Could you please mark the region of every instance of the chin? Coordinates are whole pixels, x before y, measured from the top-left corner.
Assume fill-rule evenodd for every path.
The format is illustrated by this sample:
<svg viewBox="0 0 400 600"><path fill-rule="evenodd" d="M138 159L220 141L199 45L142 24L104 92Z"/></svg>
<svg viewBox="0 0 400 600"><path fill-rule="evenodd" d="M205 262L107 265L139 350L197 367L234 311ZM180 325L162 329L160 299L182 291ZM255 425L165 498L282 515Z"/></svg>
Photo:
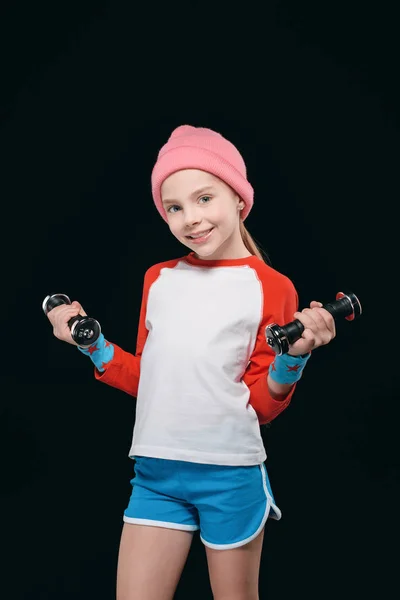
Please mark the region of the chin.
<svg viewBox="0 0 400 600"><path fill-rule="evenodd" d="M198 249L197 251L195 247L193 250L199 257L204 258L208 258L213 256L218 250L218 248L206 249Z"/></svg>

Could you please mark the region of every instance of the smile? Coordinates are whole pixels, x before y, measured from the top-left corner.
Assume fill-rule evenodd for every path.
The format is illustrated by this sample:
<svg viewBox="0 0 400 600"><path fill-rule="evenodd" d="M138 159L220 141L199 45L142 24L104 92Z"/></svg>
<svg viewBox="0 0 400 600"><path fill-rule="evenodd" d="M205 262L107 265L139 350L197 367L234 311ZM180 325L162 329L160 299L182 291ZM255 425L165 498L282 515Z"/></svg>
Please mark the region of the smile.
<svg viewBox="0 0 400 600"><path fill-rule="evenodd" d="M213 228L197 234L190 235L184 236L189 240L194 243L202 243L208 239L214 229L214 226Z"/></svg>

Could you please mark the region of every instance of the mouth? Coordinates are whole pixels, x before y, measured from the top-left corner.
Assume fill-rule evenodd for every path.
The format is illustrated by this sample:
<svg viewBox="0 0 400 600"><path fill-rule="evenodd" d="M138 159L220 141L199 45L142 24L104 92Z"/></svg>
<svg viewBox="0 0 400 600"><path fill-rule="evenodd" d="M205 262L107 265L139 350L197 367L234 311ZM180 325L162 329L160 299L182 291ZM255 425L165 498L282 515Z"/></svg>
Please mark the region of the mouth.
<svg viewBox="0 0 400 600"><path fill-rule="evenodd" d="M208 239L214 229L214 227L211 228L205 231L190 235L184 236L193 243L202 243Z"/></svg>

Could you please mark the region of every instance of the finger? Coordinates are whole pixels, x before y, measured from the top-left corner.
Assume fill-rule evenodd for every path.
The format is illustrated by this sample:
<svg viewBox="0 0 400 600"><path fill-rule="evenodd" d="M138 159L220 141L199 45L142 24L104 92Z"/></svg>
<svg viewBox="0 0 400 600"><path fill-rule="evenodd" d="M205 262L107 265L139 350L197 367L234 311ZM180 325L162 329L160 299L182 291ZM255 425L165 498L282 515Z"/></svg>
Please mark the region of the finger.
<svg viewBox="0 0 400 600"><path fill-rule="evenodd" d="M58 320L60 315L64 312L67 307L65 305L61 305L54 308L46 314L49 320L52 324L53 324Z"/></svg>
<svg viewBox="0 0 400 600"><path fill-rule="evenodd" d="M310 309L304 309L301 314L306 316L302 319L298 319L304 321L305 326L309 327L316 333L323 336L324 339L331 339L336 336L335 324L334 320L332 316L326 309L317 307ZM315 323L315 327L313 326L312 321Z"/></svg>
<svg viewBox="0 0 400 600"><path fill-rule="evenodd" d="M71 304L71 306L75 306L80 310L77 312L83 316L87 316L87 315L82 306L78 301L73 301Z"/></svg>
<svg viewBox="0 0 400 600"><path fill-rule="evenodd" d="M312 301L310 304L310 308L318 308L318 307L320 308L324 305L320 302L316 301Z"/></svg>
<svg viewBox="0 0 400 600"><path fill-rule="evenodd" d="M319 315L324 321L327 328L332 334L334 337L336 334L336 330L335 321L333 317L326 309L322 308L317 308L313 309L314 313Z"/></svg>
<svg viewBox="0 0 400 600"><path fill-rule="evenodd" d="M336 335L335 322L331 314L325 309L319 312L324 319L329 330L332 332L334 336ZM320 302L316 301L312 301L310 304L310 308L314 309L319 308L323 308L323 304Z"/></svg>
<svg viewBox="0 0 400 600"><path fill-rule="evenodd" d="M308 342L309 350L312 350L317 344L317 340L315 335L313 331L307 328L302 332L302 338Z"/></svg>
<svg viewBox="0 0 400 600"><path fill-rule="evenodd" d="M302 334L302 338L308 340L313 340L313 347L315 348L329 343L333 337L332 333L327 327L321 316L322 325L319 327L306 327Z"/></svg>
<svg viewBox="0 0 400 600"><path fill-rule="evenodd" d="M315 332L309 329L305 329L302 334L302 338L311 344L312 344L311 349L315 349L321 346L328 344L332 338L331 334L325 330L324 334L319 331Z"/></svg>
<svg viewBox="0 0 400 600"><path fill-rule="evenodd" d="M79 305L68 304L64 304L56 307L47 313L49 315L48 316L52 315L57 315L62 314L69 311L72 311L76 313L79 311Z"/></svg>
<svg viewBox="0 0 400 600"><path fill-rule="evenodd" d="M300 318L305 328L302 334L303 339L312 340L314 348L327 344L332 338L332 333L327 328L324 320L320 315L316 314L316 309L305 309L300 314Z"/></svg>
<svg viewBox="0 0 400 600"><path fill-rule="evenodd" d="M308 309L307 312L317 325L318 329L321 333L328 328L329 332L330 332L329 328L327 326L327 322L323 316L323 312L328 312L318 307L316 307L312 309Z"/></svg>
<svg viewBox="0 0 400 600"><path fill-rule="evenodd" d="M302 311L294 314L295 318L301 322L305 328L309 328L316 333L321 326L325 327L325 322L320 315L318 315L313 311L316 309L309 309L307 308Z"/></svg>
<svg viewBox="0 0 400 600"><path fill-rule="evenodd" d="M50 322L55 326L62 326L66 324L72 317L76 316L79 312L78 308L70 305L67 306L57 307L51 311L48 315Z"/></svg>
<svg viewBox="0 0 400 600"><path fill-rule="evenodd" d="M53 325L54 329L60 331L64 331L66 327L69 327L69 323L72 319L76 318L77 315L76 308L74 312L74 310L69 309L64 311L58 315L56 319L54 320Z"/></svg>

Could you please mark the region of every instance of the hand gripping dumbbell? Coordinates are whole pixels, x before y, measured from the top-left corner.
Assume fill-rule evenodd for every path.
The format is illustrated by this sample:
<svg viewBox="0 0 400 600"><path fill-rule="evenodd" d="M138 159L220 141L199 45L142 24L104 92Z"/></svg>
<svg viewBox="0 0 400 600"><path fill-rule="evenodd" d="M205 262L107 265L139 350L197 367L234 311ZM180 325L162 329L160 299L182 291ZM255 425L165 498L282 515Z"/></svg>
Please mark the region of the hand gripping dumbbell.
<svg viewBox="0 0 400 600"><path fill-rule="evenodd" d="M93 318L86 316L79 315L73 317L68 321L68 325L71 331L71 338L82 348L88 347L94 343L98 338L101 332L101 328L99 322ZM71 304L69 297L64 294L53 294L46 297L42 304L42 308L46 316L54 307L64 304Z"/></svg>
<svg viewBox="0 0 400 600"><path fill-rule="evenodd" d="M281 355L287 353L289 349L289 345L292 344L300 338L304 329L303 324L297 319L283 326L275 324L271 324L266 327L266 337L268 345L273 349L276 354ZM338 292L336 296L336 301L327 304L323 306L334 318L343 317L350 321L358 317L362 314L362 308L358 299L354 293L350 292Z"/></svg>

